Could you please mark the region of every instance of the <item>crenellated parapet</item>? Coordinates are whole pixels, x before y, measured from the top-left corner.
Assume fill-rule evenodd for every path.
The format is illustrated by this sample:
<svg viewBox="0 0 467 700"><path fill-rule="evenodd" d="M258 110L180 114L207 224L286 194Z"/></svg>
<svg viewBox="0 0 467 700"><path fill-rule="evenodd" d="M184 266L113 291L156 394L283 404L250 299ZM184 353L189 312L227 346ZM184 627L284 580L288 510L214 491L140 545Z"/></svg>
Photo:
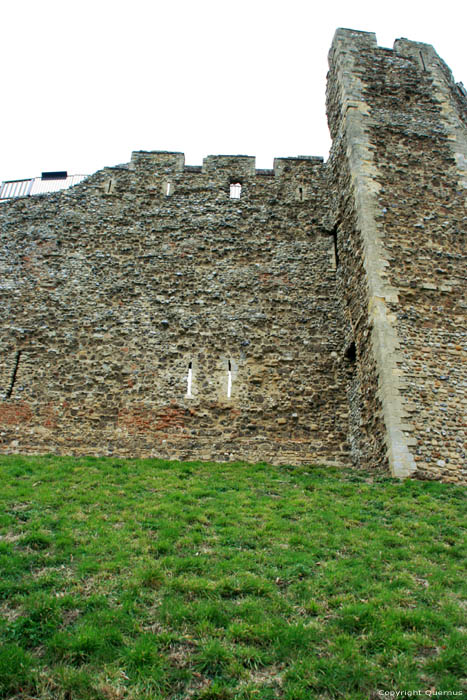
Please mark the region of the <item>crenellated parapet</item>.
<svg viewBox="0 0 467 700"><path fill-rule="evenodd" d="M160 151L137 151L132 154L131 163L110 168L106 168L87 179L83 186L84 190L90 194L93 190L101 195L112 195L133 191L147 191L153 198L169 196L186 197L201 192L213 200L231 198L231 185L236 185L238 189L237 203L243 205L251 197L265 196L304 202L312 196L323 202L327 197L326 179L326 167L321 157L303 156L274 158L273 169L256 169L254 157L239 155L212 155L205 157L201 166L185 165L185 157L183 153Z"/></svg>

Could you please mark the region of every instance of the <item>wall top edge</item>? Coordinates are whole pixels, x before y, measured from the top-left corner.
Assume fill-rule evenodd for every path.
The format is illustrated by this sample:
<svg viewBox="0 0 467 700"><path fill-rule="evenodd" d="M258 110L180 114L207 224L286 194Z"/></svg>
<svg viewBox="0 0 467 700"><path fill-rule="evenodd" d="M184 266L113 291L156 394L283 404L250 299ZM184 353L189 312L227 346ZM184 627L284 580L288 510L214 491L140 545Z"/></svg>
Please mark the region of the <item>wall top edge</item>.
<svg viewBox="0 0 467 700"><path fill-rule="evenodd" d="M333 50L347 46L374 49L378 48L396 52L394 53L405 55L412 50L422 50L437 53L432 45L423 42L413 41L402 37L395 40L393 45L393 49L388 49L387 47L379 46L375 33L345 28L338 28L334 35L330 53L332 54Z"/></svg>

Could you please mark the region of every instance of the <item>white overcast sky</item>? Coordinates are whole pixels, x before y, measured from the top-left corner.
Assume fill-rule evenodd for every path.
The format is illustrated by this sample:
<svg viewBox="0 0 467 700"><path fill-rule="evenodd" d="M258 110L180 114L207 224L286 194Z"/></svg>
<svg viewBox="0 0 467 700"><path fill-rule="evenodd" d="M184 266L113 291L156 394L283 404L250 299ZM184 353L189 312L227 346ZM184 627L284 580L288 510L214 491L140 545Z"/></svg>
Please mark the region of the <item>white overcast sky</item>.
<svg viewBox="0 0 467 700"><path fill-rule="evenodd" d="M385 2L360 0L146 0L4 0L0 14L1 99L0 122L0 180L33 177L45 170L67 170L71 174L91 173L104 166L128 162L133 149L184 151L187 164L200 164L207 154L244 154L257 156L257 167L272 168L272 157L303 154L327 156L329 141L325 117L325 81L328 51L337 26L376 32L379 45L390 47L399 36L432 44L453 71L455 79L467 84L466 7L463 0L437 2L410 0Z"/></svg>

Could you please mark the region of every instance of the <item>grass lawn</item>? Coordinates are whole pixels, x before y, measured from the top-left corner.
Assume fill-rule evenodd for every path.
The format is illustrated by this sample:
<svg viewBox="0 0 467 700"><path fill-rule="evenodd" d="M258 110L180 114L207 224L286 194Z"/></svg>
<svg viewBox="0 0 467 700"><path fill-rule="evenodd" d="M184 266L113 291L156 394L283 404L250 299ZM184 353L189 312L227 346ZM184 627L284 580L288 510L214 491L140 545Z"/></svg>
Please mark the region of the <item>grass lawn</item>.
<svg viewBox="0 0 467 700"><path fill-rule="evenodd" d="M0 698L71 700L96 699L309 700L316 698L372 699L393 697L389 691L437 692L436 697L462 697L466 668L464 533L466 502L462 488L446 484L408 481L402 483L361 472L321 467L274 467L264 464L185 463L148 460L1 457L0 468Z"/></svg>

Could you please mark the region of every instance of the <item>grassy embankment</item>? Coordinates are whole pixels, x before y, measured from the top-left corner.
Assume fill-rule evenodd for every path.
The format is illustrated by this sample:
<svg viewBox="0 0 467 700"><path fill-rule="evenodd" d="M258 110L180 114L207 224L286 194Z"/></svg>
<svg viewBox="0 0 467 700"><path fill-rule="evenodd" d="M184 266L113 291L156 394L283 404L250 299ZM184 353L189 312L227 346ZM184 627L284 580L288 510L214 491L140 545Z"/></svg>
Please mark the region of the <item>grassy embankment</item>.
<svg viewBox="0 0 467 700"><path fill-rule="evenodd" d="M2 457L0 467L0 697L64 700L125 698L242 700L310 700L314 698L377 699L386 691L452 691L461 697L466 649L462 601L465 578L462 543L466 496L460 488L437 483L397 482L360 473L318 467L282 468L265 465L184 463L144 460Z"/></svg>

